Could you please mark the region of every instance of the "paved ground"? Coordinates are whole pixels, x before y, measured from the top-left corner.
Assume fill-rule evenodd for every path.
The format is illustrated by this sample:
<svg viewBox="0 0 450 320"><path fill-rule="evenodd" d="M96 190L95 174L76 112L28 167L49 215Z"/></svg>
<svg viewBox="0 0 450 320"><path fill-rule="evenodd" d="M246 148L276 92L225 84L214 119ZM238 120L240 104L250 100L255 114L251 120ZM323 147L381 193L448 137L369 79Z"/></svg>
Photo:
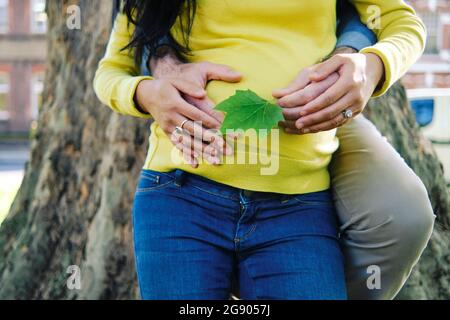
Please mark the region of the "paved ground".
<svg viewBox="0 0 450 320"><path fill-rule="evenodd" d="M29 158L29 143L25 142L4 142L0 141L0 224L8 211L23 178L25 164Z"/></svg>

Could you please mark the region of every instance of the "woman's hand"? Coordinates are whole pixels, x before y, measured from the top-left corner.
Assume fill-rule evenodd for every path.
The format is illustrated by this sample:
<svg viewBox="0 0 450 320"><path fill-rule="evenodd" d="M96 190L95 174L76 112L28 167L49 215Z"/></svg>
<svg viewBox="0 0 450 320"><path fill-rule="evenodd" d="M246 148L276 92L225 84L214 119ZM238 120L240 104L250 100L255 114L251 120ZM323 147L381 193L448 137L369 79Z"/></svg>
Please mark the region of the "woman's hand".
<svg viewBox="0 0 450 320"><path fill-rule="evenodd" d="M239 81L241 76L227 67L210 63L180 64L172 61L162 61L154 66L153 74L160 79L142 81L137 88L135 99L140 107L152 115L155 120L166 134L170 137L172 142L182 153L184 158L190 163L193 168L197 168L199 164L198 159L201 157L210 163L216 165L220 164L220 155L224 153L230 155L233 151L217 131L220 127L223 117L220 113L214 111L212 102L208 99L205 89L208 80L221 80L231 82ZM182 127L184 131L179 133L176 127Z"/></svg>
<svg viewBox="0 0 450 320"><path fill-rule="evenodd" d="M170 50L161 58L157 58L153 57L149 62L152 73L155 78L171 83L178 92L171 91L170 96L177 96L177 103L184 106L185 109L188 104L191 111L193 107L197 109L195 119L193 116L189 117L184 116L182 121L176 125L176 122L182 119L174 120L166 125L166 133L171 136L171 139L175 146L182 152L184 157L194 168L198 168L198 160L201 156L210 163L216 165L220 164L220 160L219 155L224 154L231 155L233 151L220 134L213 134L212 131L206 129L218 129L223 121L223 114L213 110L214 104L206 95L205 88L208 82L212 80L216 80L230 82L239 82L242 77L239 73L226 66L207 62L195 63L182 63ZM186 122L183 128L185 131L183 135L176 134L169 134L178 126ZM216 120L213 126L198 117L202 115L212 121ZM193 89L182 88L186 86ZM185 119L193 121L185 122Z"/></svg>
<svg viewBox="0 0 450 320"><path fill-rule="evenodd" d="M205 144L194 143L194 129L196 125L193 121L197 121L209 129L216 129L220 127L220 122L210 115L189 104L182 98L181 93L184 93L196 98L203 98L206 94L205 90L189 82L176 79L160 79L158 80L144 80L138 85L135 98L139 106L145 111L152 115L163 131L167 134L178 149L183 152L185 159L194 167L198 166L197 158L203 156L209 162L214 164L218 161L213 155L212 145L208 150ZM214 139L209 130L201 130L202 134L206 133L209 135L201 137L212 142ZM177 132L176 128L181 126L185 122L183 129L190 134L184 134ZM217 148L218 144L213 146ZM187 122L184 120L192 120Z"/></svg>
<svg viewBox="0 0 450 320"><path fill-rule="evenodd" d="M376 54L365 54L356 53L352 54L338 54L326 61L302 71L294 82L287 88L274 91L273 96L277 98L280 106L284 108L284 114L286 121L282 123L288 133L299 134L304 134L330 130L343 125L349 121L342 113L347 109L351 110L354 117L362 112L384 75L384 66L382 61Z"/></svg>

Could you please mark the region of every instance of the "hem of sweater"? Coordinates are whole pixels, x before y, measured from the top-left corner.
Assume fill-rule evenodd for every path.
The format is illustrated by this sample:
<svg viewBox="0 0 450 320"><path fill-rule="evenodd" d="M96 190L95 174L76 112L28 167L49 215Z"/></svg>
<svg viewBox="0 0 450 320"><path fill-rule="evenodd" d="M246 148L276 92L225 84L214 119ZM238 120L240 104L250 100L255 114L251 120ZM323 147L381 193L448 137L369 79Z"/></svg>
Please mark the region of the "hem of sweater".
<svg viewBox="0 0 450 320"><path fill-rule="evenodd" d="M194 169L187 165L183 165L171 168L155 166L150 163L146 163L142 169L165 173L174 171L179 169L198 176L226 185L236 188L245 190L261 192L267 192L291 195L296 194L304 194L323 191L330 189L330 176L326 167L322 169L298 175L284 176L280 180L280 176L252 176L244 175L241 177L237 176L235 171L228 174L214 170L204 170ZM270 177L275 177L281 182L276 182Z"/></svg>

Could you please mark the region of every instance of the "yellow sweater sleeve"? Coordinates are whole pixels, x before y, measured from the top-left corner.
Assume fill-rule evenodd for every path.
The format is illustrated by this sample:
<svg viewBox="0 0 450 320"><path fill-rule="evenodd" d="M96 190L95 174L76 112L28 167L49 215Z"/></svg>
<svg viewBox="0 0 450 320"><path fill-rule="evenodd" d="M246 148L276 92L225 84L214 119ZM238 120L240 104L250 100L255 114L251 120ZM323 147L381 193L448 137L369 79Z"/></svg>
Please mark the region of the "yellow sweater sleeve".
<svg viewBox="0 0 450 320"><path fill-rule="evenodd" d="M107 105L115 111L127 115L143 118L151 118L150 114L145 114L139 111L135 104L134 99L135 92L138 85L141 81L153 78L145 76L139 76L140 68L136 65L132 51L128 50L122 50L129 42L133 33L133 26L128 24L128 18L123 14L118 14L110 38L105 55L100 62L94 78L94 88L97 95L101 102Z"/></svg>
<svg viewBox="0 0 450 320"><path fill-rule="evenodd" d="M405 74L408 70L420 57L424 51L426 40L426 29L424 25L413 9L402 0L351 0L355 5L363 22L373 29L378 38L379 42L371 47L364 48L361 52L377 54L383 61L385 69L385 79L378 90L374 93L374 97L382 96L390 87Z"/></svg>

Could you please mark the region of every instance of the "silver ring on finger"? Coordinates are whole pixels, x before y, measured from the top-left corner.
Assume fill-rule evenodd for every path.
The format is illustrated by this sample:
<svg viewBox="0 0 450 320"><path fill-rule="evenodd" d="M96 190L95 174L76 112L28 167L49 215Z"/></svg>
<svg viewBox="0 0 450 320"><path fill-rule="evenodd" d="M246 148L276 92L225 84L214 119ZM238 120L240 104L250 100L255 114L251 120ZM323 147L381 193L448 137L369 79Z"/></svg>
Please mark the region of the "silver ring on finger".
<svg viewBox="0 0 450 320"><path fill-rule="evenodd" d="M345 119L352 119L353 117L353 111L350 109L344 109L346 110L342 111L342 113Z"/></svg>
<svg viewBox="0 0 450 320"><path fill-rule="evenodd" d="M187 120L186 118L181 124L179 128L183 129L184 131L184 128L185 124L189 122L188 118Z"/></svg>
<svg viewBox="0 0 450 320"><path fill-rule="evenodd" d="M177 126L173 132L174 135L183 135L186 131L181 127Z"/></svg>

